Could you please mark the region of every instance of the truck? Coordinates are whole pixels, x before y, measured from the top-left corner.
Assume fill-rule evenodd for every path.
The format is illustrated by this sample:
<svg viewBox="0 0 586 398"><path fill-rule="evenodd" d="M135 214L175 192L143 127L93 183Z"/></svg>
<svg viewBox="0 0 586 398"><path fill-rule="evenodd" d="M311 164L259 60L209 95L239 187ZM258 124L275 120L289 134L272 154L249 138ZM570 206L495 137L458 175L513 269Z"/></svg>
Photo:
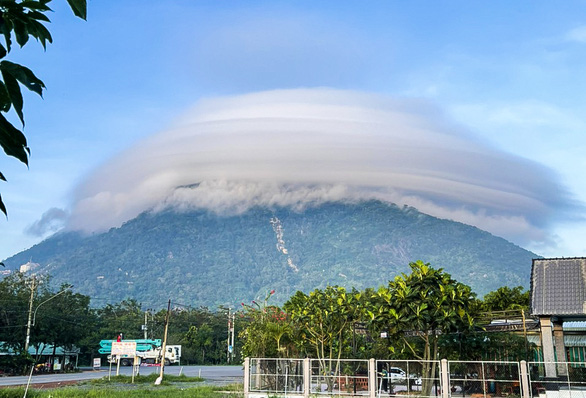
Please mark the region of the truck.
<svg viewBox="0 0 586 398"><path fill-rule="evenodd" d="M143 364L161 364L161 354L162 344L161 339L137 339L135 340L121 340L124 342L136 342L136 356L139 362L138 365ZM166 350L164 358L165 365L179 364L181 356L181 345L166 345ZM98 352L101 354L108 355L108 362L115 363L117 360L116 356L111 356L112 347L112 343L118 340L101 340ZM134 364L134 358L130 357L124 357L120 359L120 364L123 366L129 366Z"/></svg>

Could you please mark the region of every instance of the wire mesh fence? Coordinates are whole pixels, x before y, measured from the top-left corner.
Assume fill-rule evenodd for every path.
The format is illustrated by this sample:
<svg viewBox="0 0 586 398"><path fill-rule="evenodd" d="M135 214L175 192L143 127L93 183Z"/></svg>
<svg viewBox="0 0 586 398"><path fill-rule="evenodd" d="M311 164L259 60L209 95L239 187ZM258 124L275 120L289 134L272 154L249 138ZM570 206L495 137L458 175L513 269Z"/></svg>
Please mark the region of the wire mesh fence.
<svg viewBox="0 0 586 398"><path fill-rule="evenodd" d="M440 361L387 360L378 360L376 363L376 387L378 396L410 396L429 397L439 395L440 389Z"/></svg>
<svg viewBox="0 0 586 398"><path fill-rule="evenodd" d="M450 383L449 388L450 396L457 397L476 397L480 398L503 397L519 397L521 394L521 379L520 366L518 362L495 361L449 361L449 379Z"/></svg>
<svg viewBox="0 0 586 398"><path fill-rule="evenodd" d="M304 388L303 359L252 358L250 361L249 391L254 392L265 392L269 394L273 394L282 393L282 394L293 393L304 394Z"/></svg>
<svg viewBox="0 0 586 398"><path fill-rule="evenodd" d="M426 361L408 360L300 359L250 358L245 361L245 397L299 396L308 398L326 395L351 396L366 396L370 398L414 396L426 398L438 397L445 398L497 398L501 397L516 398L586 398L586 362L564 362L548 363L544 362L474 361Z"/></svg>
<svg viewBox="0 0 586 398"><path fill-rule="evenodd" d="M368 360L350 360L346 359L334 360L325 359L321 360L315 359L311 359L311 392L317 394L324 394L328 395L334 393L338 395L368 395L369 391L369 371Z"/></svg>
<svg viewBox="0 0 586 398"><path fill-rule="evenodd" d="M529 362L528 365L529 384L532 397L544 396L548 391L554 391L557 398L586 398L586 362ZM556 377L547 377L553 373Z"/></svg>

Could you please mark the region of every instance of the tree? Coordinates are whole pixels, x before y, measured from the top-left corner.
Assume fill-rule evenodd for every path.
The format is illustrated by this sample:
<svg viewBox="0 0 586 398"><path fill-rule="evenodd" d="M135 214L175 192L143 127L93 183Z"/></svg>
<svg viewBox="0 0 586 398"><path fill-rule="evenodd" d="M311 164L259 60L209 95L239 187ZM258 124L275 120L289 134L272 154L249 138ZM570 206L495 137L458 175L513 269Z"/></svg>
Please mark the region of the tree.
<svg viewBox="0 0 586 398"><path fill-rule="evenodd" d="M442 269L435 269L421 261L410 263L411 275L403 274L390 281L387 287L382 287L373 298L369 312L373 326L379 330L383 329L415 357L421 361L423 386L421 395L430 395L436 368L431 361L438 359L438 340L440 335L460 331L470 330L474 325L472 313L475 303L475 296L469 287L456 281Z"/></svg>
<svg viewBox="0 0 586 398"><path fill-rule="evenodd" d="M242 349L244 357L252 357L271 358L288 356L290 350L287 344L283 344L284 340L289 343L292 331L287 314L279 306L269 305L268 302L275 291L271 290L266 296L262 304L253 300L252 305L242 304L244 311L241 315L241 319L245 322L246 326L241 332L239 336L243 343Z"/></svg>
<svg viewBox="0 0 586 398"><path fill-rule="evenodd" d="M31 295L31 291L36 291L37 287L33 285L33 280L22 273L13 273L0 281L0 341L8 348L15 352L20 352L24 353L24 347L26 335L26 328L29 309L29 302Z"/></svg>
<svg viewBox="0 0 586 398"><path fill-rule="evenodd" d="M95 322L95 313L90 308L90 297L79 293L72 293L70 285L63 284L58 292L48 289L38 298L38 302L43 304L36 315L35 325L31 341L37 348L37 356L41 355L45 346L52 345L52 354L54 358L57 347L72 348L91 334L92 326ZM51 369L54 362L51 361Z"/></svg>
<svg viewBox="0 0 586 398"><path fill-rule="evenodd" d="M347 292L343 287L329 286L324 290L317 289L307 295L299 291L285 303L284 308L289 315L294 329L298 330L298 337L297 342L303 346L307 342L320 364L320 374L329 376L333 373L338 375L342 352L351 349L352 328L354 324L360 317L360 312L357 305L361 295L358 291ZM330 391L332 390L334 379L326 376L325 380ZM335 359L335 367L332 368L333 363Z"/></svg>
<svg viewBox="0 0 586 398"><path fill-rule="evenodd" d="M215 364L226 363L227 359L227 315L222 311L212 312L206 307L198 308L180 311L173 315L175 321L170 324L169 333L169 340L176 344L183 344L182 359L188 363ZM236 347L240 345L239 341L235 339L235 345L234 352L238 355L239 351ZM238 327L238 323L235 324L235 331Z"/></svg>
<svg viewBox="0 0 586 398"><path fill-rule="evenodd" d="M487 293L482 300L483 310L491 312L498 311L520 310L528 311L530 302L529 291L525 291L522 286L511 288L507 286L503 286L494 291Z"/></svg>
<svg viewBox="0 0 586 398"><path fill-rule="evenodd" d="M195 326L191 326L189 330L186 334L184 340L188 346L193 348L201 353L201 364L206 363L206 352L212 347L213 343L213 330L209 324L204 324L199 327Z"/></svg>
<svg viewBox="0 0 586 398"><path fill-rule="evenodd" d="M5 59L12 49L12 41L13 35L20 47L25 46L31 37L37 40L45 49L47 42L52 43L52 36L44 24L51 22L46 14L51 11L48 5L52 0L1 0L0 5L0 33L4 38L4 44L0 44L0 104L0 144L6 155L14 157L28 166L28 159L30 152L25 135L7 119L6 114L13 110L23 127L25 123L23 111L24 103L20 85L41 96L45 85L32 71L24 66L11 62ZM86 0L67 0L75 15L83 19L87 18L87 7ZM0 195L0 211L7 215L7 211ZM5 177L0 170L0 180L6 181Z"/></svg>

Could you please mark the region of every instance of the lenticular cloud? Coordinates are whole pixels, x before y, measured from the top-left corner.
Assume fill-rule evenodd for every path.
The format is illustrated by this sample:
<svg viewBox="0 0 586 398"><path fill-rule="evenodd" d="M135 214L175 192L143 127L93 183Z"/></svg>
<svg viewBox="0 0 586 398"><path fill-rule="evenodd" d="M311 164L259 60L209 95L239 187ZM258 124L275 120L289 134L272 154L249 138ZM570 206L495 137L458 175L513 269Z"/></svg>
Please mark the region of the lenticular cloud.
<svg viewBox="0 0 586 398"><path fill-rule="evenodd" d="M437 108L424 101L387 98L369 94L325 89L302 89L264 92L233 97L203 100L171 128L144 140L98 169L77 189L68 228L96 232L118 225L144 211L172 206L180 208L205 208L221 213L239 213L253 206L289 206L299 209L329 201L352 201L374 198L402 205L406 204L432 215L468 223L518 242L545 240L544 228L560 214L567 214L573 206L566 191L551 172L540 165L498 150L446 119Z"/></svg>

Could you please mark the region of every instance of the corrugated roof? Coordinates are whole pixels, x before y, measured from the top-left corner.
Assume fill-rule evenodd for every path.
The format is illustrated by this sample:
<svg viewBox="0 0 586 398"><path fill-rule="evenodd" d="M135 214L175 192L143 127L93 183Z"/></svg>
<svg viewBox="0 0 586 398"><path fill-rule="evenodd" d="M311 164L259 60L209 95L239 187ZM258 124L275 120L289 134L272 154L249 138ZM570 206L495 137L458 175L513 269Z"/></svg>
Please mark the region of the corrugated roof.
<svg viewBox="0 0 586 398"><path fill-rule="evenodd" d="M565 259L533 259L531 282L531 315L580 316L586 317L586 258L569 258Z"/></svg>

